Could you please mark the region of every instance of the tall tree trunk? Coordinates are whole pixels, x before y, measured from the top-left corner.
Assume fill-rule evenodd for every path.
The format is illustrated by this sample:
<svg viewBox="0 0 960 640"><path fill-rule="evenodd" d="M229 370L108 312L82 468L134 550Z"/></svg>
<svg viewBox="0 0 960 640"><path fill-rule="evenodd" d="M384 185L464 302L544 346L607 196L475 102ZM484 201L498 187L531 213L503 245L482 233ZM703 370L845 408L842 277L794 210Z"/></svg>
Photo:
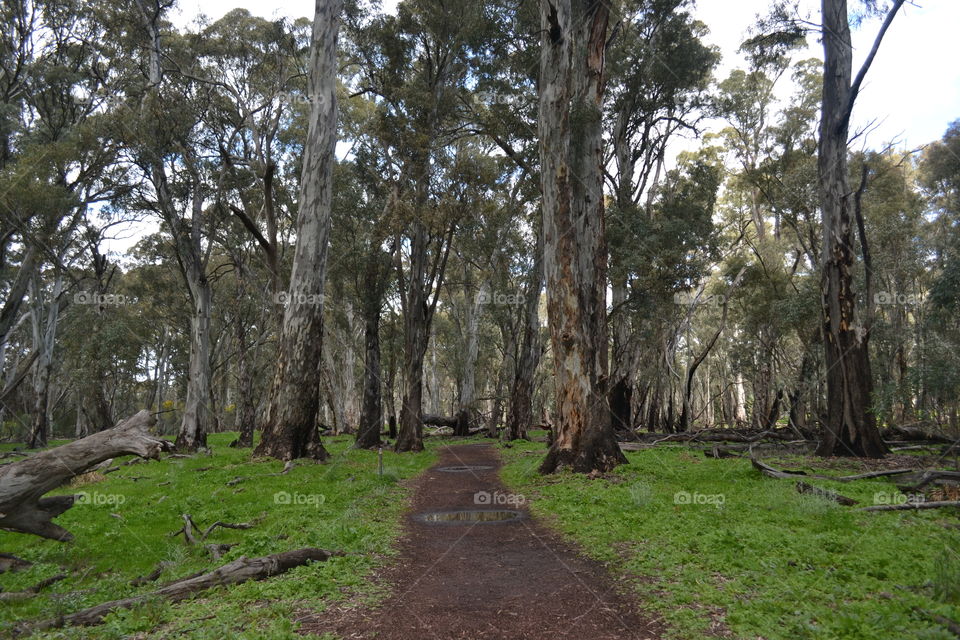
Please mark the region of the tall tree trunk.
<svg viewBox="0 0 960 640"><path fill-rule="evenodd" d="M237 357L238 400L237 417L237 428L239 432L239 438L230 446L243 447L252 447L256 420L256 400L254 394L254 381L253 368L250 362L250 348L247 337L247 325L241 317L236 323Z"/></svg>
<svg viewBox="0 0 960 640"><path fill-rule="evenodd" d="M428 308L423 283L426 271L427 253L427 231L422 222L418 220L413 223L414 227L411 241L410 266L404 313L404 379L405 387L400 411L399 432L395 447L396 452L423 450L422 432L423 364L429 339Z"/></svg>
<svg viewBox="0 0 960 640"><path fill-rule="evenodd" d="M381 445L380 434L383 423L383 416L381 396L381 358L379 334L380 314L380 300L375 304L366 303L364 341L365 345L364 368L364 383L361 412L355 446L357 448L372 448Z"/></svg>
<svg viewBox="0 0 960 640"><path fill-rule="evenodd" d="M430 240L426 226L422 220L418 219L412 223L408 277L404 279L399 248L403 244L398 241L395 255L398 275L401 284L404 328L404 361L403 366L405 386L400 413L399 431L394 449L398 452L423 450L422 402L423 398L423 364L430 337L431 325L443 280L452 237L455 228L452 223L434 247L434 253L428 270L427 257ZM429 174L427 169L423 169L417 199L418 209L425 210L428 198L426 178Z"/></svg>
<svg viewBox="0 0 960 640"><path fill-rule="evenodd" d="M481 283L480 290L477 295L473 295L469 284L472 279L468 268L466 282L464 306L464 316L465 346L463 375L460 391L459 405L454 433L458 436L467 436L471 427L477 423L477 416L475 404L476 366L479 351L478 336L478 330L480 310L480 303L486 294L488 285L485 281Z"/></svg>
<svg viewBox="0 0 960 640"><path fill-rule="evenodd" d="M888 450L879 433L871 406L873 386L868 351L869 329L857 322L856 295L853 290L852 197L848 182L847 143L851 112L864 76L869 67L886 30L904 0L896 0L863 67L852 82L852 48L846 0L822 0L823 42L824 54L823 89L818 156L819 194L822 215L823 241L821 261L823 325L827 390L827 422L817 453L822 456L839 455L882 457Z"/></svg>
<svg viewBox="0 0 960 640"><path fill-rule="evenodd" d="M536 245L533 264L524 298L525 305L522 337L519 349L519 355L515 364L514 382L510 397L506 428L503 436L504 440L527 439L527 429L534 425L533 398L534 382L541 355L540 324L539 315L540 293L543 286L543 235L541 226L537 225Z"/></svg>
<svg viewBox="0 0 960 640"><path fill-rule="evenodd" d="M206 275L192 268L188 274L191 282L191 292L193 299L193 314L191 318L191 334L188 378L184 411L180 429L175 442L176 449L180 451L194 451L198 448L206 446L206 434L211 431L213 414L211 404L212 379L210 357L211 306L212 290Z"/></svg>
<svg viewBox="0 0 960 640"><path fill-rule="evenodd" d="M33 328L34 348L38 354L34 366L33 389L34 393L33 418L27 445L32 449L46 446L50 433L50 381L53 371L53 350L56 345L57 327L60 316L60 295L63 291L63 276L57 273L48 303L44 306L39 274L35 274L31 285L33 306Z"/></svg>
<svg viewBox="0 0 960 640"><path fill-rule="evenodd" d="M278 359L265 414L261 440L254 453L286 460L304 457L325 460L329 455L320 442L317 426L320 403L319 394L323 331L323 297L326 273L326 258L330 228L337 117L336 89L337 39L342 0L316 0L311 45L311 54L308 85L311 104L302 170L296 243L288 297L279 342Z"/></svg>
<svg viewBox="0 0 960 640"><path fill-rule="evenodd" d="M34 365L34 400L32 422L27 444L29 448L45 447L48 443L50 428L50 386L53 367L53 355L60 309L60 297L63 286L63 278L60 274L56 277L48 303L44 306L39 274L35 274L31 284L33 308L32 314L34 341L34 347L39 354Z"/></svg>
<svg viewBox="0 0 960 640"><path fill-rule="evenodd" d="M633 388L631 356L633 352L630 345L630 329L625 304L627 297L627 284L625 274L619 274L612 284L612 302L614 309L612 326L613 336L610 391L609 400L612 424L615 431L632 433L633 421L631 413Z"/></svg>
<svg viewBox="0 0 960 640"><path fill-rule="evenodd" d="M614 438L607 399L606 263L607 255L604 233L604 208L602 188L602 110L604 59L609 10L606 0L540 0L542 39L538 122L543 203L544 258L548 313L556 375L556 408L553 443L539 470L546 474L567 467L577 472L606 471L627 461Z"/></svg>

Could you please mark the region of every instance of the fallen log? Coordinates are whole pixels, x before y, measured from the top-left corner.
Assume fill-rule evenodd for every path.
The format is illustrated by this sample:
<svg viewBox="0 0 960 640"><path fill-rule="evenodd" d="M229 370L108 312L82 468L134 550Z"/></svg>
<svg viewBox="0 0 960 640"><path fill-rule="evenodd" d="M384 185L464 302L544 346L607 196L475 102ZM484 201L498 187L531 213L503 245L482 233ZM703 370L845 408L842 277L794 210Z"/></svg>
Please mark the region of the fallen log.
<svg viewBox="0 0 960 640"><path fill-rule="evenodd" d="M61 541L71 540L73 536L63 528L50 521L74 505L75 496L60 496L44 498L44 494L62 485L66 481L111 458L132 454L144 458L159 458L160 452L172 449L173 444L148 433L147 429L155 423L149 411L143 410L112 428L52 449L39 452L25 459L0 467L0 528Z"/></svg>
<svg viewBox="0 0 960 640"><path fill-rule="evenodd" d="M960 501L941 501L919 502L908 502L903 504L877 505L859 508L862 511L889 511L912 510L919 510L941 508L960 507Z"/></svg>
<svg viewBox="0 0 960 640"><path fill-rule="evenodd" d="M729 429L706 429L699 431L668 433L648 433L638 434L639 439L646 442L662 443L667 442L727 442L752 443L767 439L788 442L807 442L802 440L798 441L795 434L789 429L779 429L756 431L740 431Z"/></svg>
<svg viewBox="0 0 960 640"><path fill-rule="evenodd" d="M914 607L914 610L926 616L932 620L945 627L956 636L960 639L960 623L941 615L918 607Z"/></svg>
<svg viewBox="0 0 960 640"><path fill-rule="evenodd" d="M66 579L66 574L61 573L45 579L34 585L22 591L14 592L0 592L0 601L19 601L31 598L38 594L41 590L55 583Z"/></svg>
<svg viewBox="0 0 960 640"><path fill-rule="evenodd" d="M753 467L765 475L771 477L780 479L802 477L815 477L823 479L823 476L812 476L801 470L780 470L766 464L751 456L751 463Z"/></svg>
<svg viewBox="0 0 960 640"><path fill-rule="evenodd" d="M796 484L796 488L799 493L813 495L833 501L846 506L851 506L858 503L856 500L831 491L816 487L799 480Z"/></svg>
<svg viewBox="0 0 960 640"><path fill-rule="evenodd" d="M33 565L33 563L22 559L14 555L6 553L0 553L0 573L4 573L8 571L18 571Z"/></svg>
<svg viewBox="0 0 960 640"><path fill-rule="evenodd" d="M813 474L809 474L802 470L780 470L766 464L751 456L751 463L756 469L765 475L776 478L794 478L799 477L838 481L845 482L911 473L917 471L913 469L899 469L879 471L846 476L830 476ZM942 472L945 473L954 473L952 472Z"/></svg>
<svg viewBox="0 0 960 640"><path fill-rule="evenodd" d="M956 471L942 470L926 470L905 478L901 478L899 483L897 484L898 488L905 492L915 492L932 483L939 483L940 480L945 480L949 482L960 482L960 472Z"/></svg>
<svg viewBox="0 0 960 640"><path fill-rule="evenodd" d="M935 432L927 428L919 426L903 426L897 427L889 427L889 431L901 438L908 441L927 441L945 444L951 444L956 441L956 437L949 437L941 433Z"/></svg>
<svg viewBox="0 0 960 640"><path fill-rule="evenodd" d="M21 632L40 631L67 626L87 626L99 624L106 615L116 610L130 608L150 599L162 598L175 602L191 597L195 593L217 586L238 584L252 580L260 580L284 573L293 568L312 562L325 561L332 557L345 555L339 551L330 551L314 548L303 548L252 559L241 557L211 572L178 580L151 592L127 598L111 601L53 619L21 627Z"/></svg>
<svg viewBox="0 0 960 640"><path fill-rule="evenodd" d="M422 423L427 426L449 427L452 428L456 427L457 419L455 416L445 416L424 414L422 417Z"/></svg>

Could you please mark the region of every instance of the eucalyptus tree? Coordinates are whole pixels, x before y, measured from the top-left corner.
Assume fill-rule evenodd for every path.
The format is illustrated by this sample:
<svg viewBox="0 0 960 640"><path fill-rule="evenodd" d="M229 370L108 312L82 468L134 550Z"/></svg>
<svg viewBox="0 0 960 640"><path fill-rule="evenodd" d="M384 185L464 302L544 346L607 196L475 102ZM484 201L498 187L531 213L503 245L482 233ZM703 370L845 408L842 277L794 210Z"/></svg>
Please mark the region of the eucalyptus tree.
<svg viewBox="0 0 960 640"><path fill-rule="evenodd" d="M931 144L925 149L919 168L920 183L927 201L927 223L923 236L929 258L926 265L931 279L929 299L923 302L924 324L917 329L923 339L917 349L917 363L911 376L916 396L916 407L942 424L951 424L955 429L960 420L960 327L960 222L960 121L953 121L941 139Z"/></svg>
<svg viewBox="0 0 960 640"><path fill-rule="evenodd" d="M855 154L851 160L852 171L867 183L861 198L862 218L871 260L869 273L864 269L857 277L866 294L863 322L871 332L872 360L876 374L871 407L880 423L899 425L920 419L922 415L917 409L914 381L911 370L917 362L916 357L923 340L920 329L927 319L923 303L932 284L923 239L927 203L914 184L918 177L915 163L910 155L894 149L879 152Z"/></svg>
<svg viewBox="0 0 960 640"><path fill-rule="evenodd" d="M49 426L50 404L49 397L55 363L54 352L59 318L73 284L73 267L82 257L79 230L91 221L90 210L123 191L123 175L116 168L118 147L107 135L106 120L90 96L112 94L114 75L101 69L115 59L116 49L108 42L102 14L83 3L14 2L5 6L0 15L3 35L0 39L0 113L0 219L4 223L0 239L0 280L4 294L0 310L0 372L5 368L5 357L11 330L22 323L21 303L29 290L31 301L32 354L23 361L33 367L33 423L28 440L40 445L45 441ZM7 378L6 395L24 377L25 369Z"/></svg>
<svg viewBox="0 0 960 640"><path fill-rule="evenodd" d="M695 132L705 105L703 100L712 69L719 59L718 53L700 41L706 30L688 13L692 3L685 0L669 0L665 2L627 2L618 7L620 17L607 56L608 89L605 122L609 144L605 165L612 164L614 171L605 173L612 195L607 221L610 239L611 321L612 345L610 368L609 401L615 430L630 433L634 425L632 413L635 370L640 356L640 327L631 328L632 309L628 299L637 268L650 259L655 252L635 230L641 218L650 218L659 183L665 178L666 146L678 133Z"/></svg>
<svg viewBox="0 0 960 640"><path fill-rule="evenodd" d="M822 0L823 84L818 155L819 193L823 232L821 250L823 327L827 391L827 420L817 454L822 455L849 455L881 458L888 450L876 426L876 418L871 409L873 386L868 347L869 332L857 318L856 297L853 287L854 246L853 225L861 216L859 194L850 188L848 177L848 141L851 115L863 81L875 57L883 37L905 0L894 0L887 13L870 52L857 74L853 76L850 17L846 0Z"/></svg>
<svg viewBox="0 0 960 640"><path fill-rule="evenodd" d="M501 347L504 351L500 375L509 389L506 407L506 427L502 436L507 439L525 438L526 429L534 424L533 407L534 382L543 350L540 332L540 303L543 286L541 212L530 205L538 198L541 187L537 124L541 29L539 3L527 2L515 3L508 0L488 2L490 27L483 32L483 54L471 58L471 73L477 82L467 105L467 119L470 132L490 140L515 167L510 179L510 207L521 243L513 250L519 254L513 259L501 261L523 270L522 282L517 281L513 272L504 275L515 300L523 303L493 309L495 320L501 331ZM493 408L490 425L499 422L498 399Z"/></svg>
<svg viewBox="0 0 960 640"><path fill-rule="evenodd" d="M534 391L536 372L543 353L543 340L541 335L539 311L544 278L543 265L543 243L542 222L535 214L529 232L523 235L525 246L534 248L527 261L524 286L521 298L522 304L518 328L510 334L516 335L515 354L511 359L514 368L503 440L527 439L527 430L534 425ZM529 200L517 198L519 208L527 208Z"/></svg>
<svg viewBox="0 0 960 640"><path fill-rule="evenodd" d="M217 200L218 169L203 159L215 140L204 124L214 96L208 84L201 79L198 59L191 48L189 38L165 30L165 4L137 1L146 52L146 73L135 90L140 102L124 132L131 156L142 177L136 188L140 208L158 216L168 230L181 275L190 297L192 312L190 323L190 359L184 410L176 442L177 449L190 451L206 446L206 436L214 424L211 369L213 285L208 270L218 228L223 216L211 202Z"/></svg>
<svg viewBox="0 0 960 640"><path fill-rule="evenodd" d="M263 421L263 434L255 453L288 460L303 457L325 460L329 455L319 440L318 420L323 331L323 299L331 213L334 155L337 136L337 99L336 95L337 43L343 4L341 0L316 0L311 43L308 84L310 106L298 202L297 240L280 338L277 364Z"/></svg>
<svg viewBox="0 0 960 640"><path fill-rule="evenodd" d="M744 284L737 295L742 301L735 306L743 332L741 344L734 346L739 374L748 380L752 396L750 421L755 428L764 429L775 423L785 406L783 395L792 382L785 373L795 364L783 355L796 326L779 309L792 302L803 282L816 268L816 257L803 250L806 238L795 238L798 206L805 211L815 210L816 202L808 196L815 183L806 172L806 196L797 201L797 194L787 189L786 179L797 179L796 168L809 169L813 164L814 129L819 92L818 60L806 60L793 65L788 54L796 43L787 43L775 56L747 43L742 48L750 53L750 70L735 70L720 84L715 109L728 124L719 134L725 145L730 175L725 189L734 224L743 231L740 240L746 248ZM778 80L792 70L799 90L784 109L778 110L775 92ZM801 327L799 337L802 342L816 342L819 331ZM808 383L806 379L793 388L791 402L799 402L798 387ZM803 348L801 357L809 360L808 347ZM784 230L784 218L791 219L793 224ZM811 367L799 366L800 371L809 375Z"/></svg>
<svg viewBox="0 0 960 640"><path fill-rule="evenodd" d="M459 293L449 286L449 299L458 330L459 359L455 435L465 436L479 424L477 393L478 384L477 375L480 344L480 329L482 318L493 307L515 305L519 296L513 291L498 290L495 271L500 254L509 246L506 241L512 227L514 210L510 205L514 195L508 181L513 170L513 162L489 154L490 148L479 140L459 141L456 161L446 179L450 200L462 208L459 243L455 255L455 269L460 274Z"/></svg>
<svg viewBox="0 0 960 640"><path fill-rule="evenodd" d="M205 78L215 91L207 126L214 130L224 175L223 204L256 243L269 276L269 291L274 295L286 289L282 255L292 226L292 214L298 177L301 129L310 100L303 85L305 48L309 37L301 20L291 25L283 20L272 21L253 16L243 9L235 9L197 34L194 47L201 59ZM275 305L279 316L283 306Z"/></svg>
<svg viewBox="0 0 960 640"><path fill-rule="evenodd" d="M441 292L458 216L464 211L442 193L443 174L456 164L457 151L450 144L465 133L463 119L467 77L467 58L484 25L483 6L469 1L407 0L397 5L397 15L378 15L352 29L352 38L361 71L355 81L359 92L373 96L379 121L377 135L393 170L388 173L399 181L401 194L391 220L394 260L404 330L403 397L396 451L422 450L423 363L429 342L430 330Z"/></svg>
<svg viewBox="0 0 960 640"><path fill-rule="evenodd" d="M606 325L607 251L604 226L602 108L604 92L604 60L610 8L606 2L584 2L568 0L541 0L541 52L538 123L543 207L544 267L547 286L547 307L555 372L556 414L553 443L539 470L547 474L567 467L579 472L604 471L627 462L614 437L607 400L607 329Z"/></svg>
<svg viewBox="0 0 960 640"><path fill-rule="evenodd" d="M360 94L343 100L342 126L351 140L351 157L338 165L336 199L334 209L334 231L331 241L333 254L337 256L330 269L330 278L342 281L347 294L359 312L363 335L363 358L360 407L355 444L356 448L373 448L381 445L380 435L384 421L384 406L392 406L392 371L385 372L382 362L381 322L388 297L395 297L393 256L396 252L391 227L404 185L390 176L394 166L376 134L377 128L375 102ZM384 386L388 397L384 403ZM350 52L350 42L345 48Z"/></svg>

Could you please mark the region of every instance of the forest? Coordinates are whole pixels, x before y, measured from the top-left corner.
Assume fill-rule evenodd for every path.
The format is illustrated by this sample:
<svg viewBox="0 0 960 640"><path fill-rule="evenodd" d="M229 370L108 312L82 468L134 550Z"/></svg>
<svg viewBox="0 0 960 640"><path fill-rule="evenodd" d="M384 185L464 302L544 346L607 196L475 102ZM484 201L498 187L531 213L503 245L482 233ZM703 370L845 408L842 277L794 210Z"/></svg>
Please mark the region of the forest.
<svg viewBox="0 0 960 640"><path fill-rule="evenodd" d="M881 140L857 110L888 36L916 5L905 0L776 0L741 26L740 65L727 68L692 0L356 0L316 0L310 16L261 17L242 7L185 23L175 1L9 0L0 9L0 597L0 635L43 638L303 637L454 638L958 638L960 634L960 115L921 146Z"/></svg>

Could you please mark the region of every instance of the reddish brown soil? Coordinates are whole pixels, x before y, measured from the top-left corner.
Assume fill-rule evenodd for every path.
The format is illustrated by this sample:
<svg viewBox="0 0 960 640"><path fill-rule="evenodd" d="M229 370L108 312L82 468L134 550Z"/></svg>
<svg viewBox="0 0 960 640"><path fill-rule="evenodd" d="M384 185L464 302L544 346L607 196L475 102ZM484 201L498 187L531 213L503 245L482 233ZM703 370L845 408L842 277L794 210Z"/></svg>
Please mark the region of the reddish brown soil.
<svg viewBox="0 0 960 640"><path fill-rule="evenodd" d="M588 559L534 519L523 506L474 504L477 491L506 493L496 473L501 463L494 447L485 445L463 445L441 448L439 463L414 481L413 507L407 518L398 561L381 576L392 592L376 610L347 605L301 618L301 634L332 632L341 638L414 639L520 639L529 640L566 638L582 640L658 639L663 628L659 621L638 611L638 606L616 591L614 583L601 565ZM507 522L425 523L418 518L425 512L486 509L518 509L521 519ZM442 466L487 465L493 469L453 473L438 471Z"/></svg>

